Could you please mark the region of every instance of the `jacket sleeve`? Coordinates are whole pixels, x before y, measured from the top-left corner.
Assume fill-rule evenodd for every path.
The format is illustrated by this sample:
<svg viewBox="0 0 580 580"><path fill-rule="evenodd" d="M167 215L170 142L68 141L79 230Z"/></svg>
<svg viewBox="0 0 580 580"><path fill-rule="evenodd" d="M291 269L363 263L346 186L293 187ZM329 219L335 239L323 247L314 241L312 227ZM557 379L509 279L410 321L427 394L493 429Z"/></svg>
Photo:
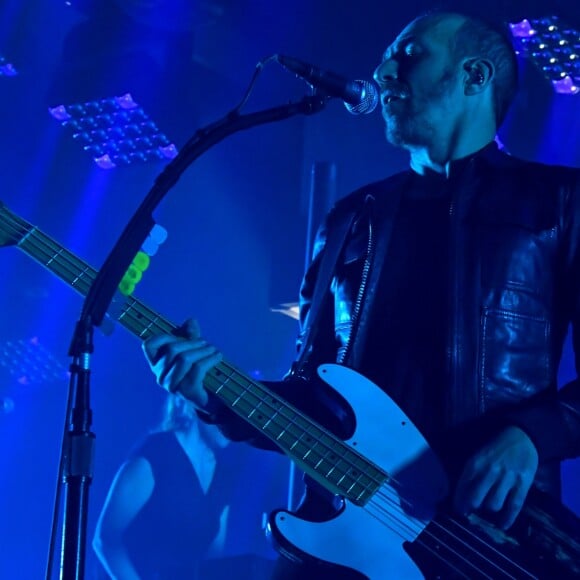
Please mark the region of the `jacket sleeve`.
<svg viewBox="0 0 580 580"><path fill-rule="evenodd" d="M580 456L580 380L576 378L563 386L556 392L542 393L533 401L517 411L510 413L509 421L526 432L537 448L541 462L566 459ZM560 304L555 306L561 308L565 314L564 324L571 326L571 332L576 374L580 368L580 171L569 168L566 172L567 192L563 213L562 262L563 278L559 283L562 290Z"/></svg>

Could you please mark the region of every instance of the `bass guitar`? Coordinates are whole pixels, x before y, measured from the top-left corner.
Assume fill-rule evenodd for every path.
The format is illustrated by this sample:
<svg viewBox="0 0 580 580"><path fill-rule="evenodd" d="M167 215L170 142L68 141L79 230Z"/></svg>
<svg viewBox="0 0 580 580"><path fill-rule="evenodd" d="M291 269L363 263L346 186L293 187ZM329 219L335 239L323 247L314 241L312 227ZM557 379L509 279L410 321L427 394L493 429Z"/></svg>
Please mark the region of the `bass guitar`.
<svg viewBox="0 0 580 580"><path fill-rule="evenodd" d="M478 515L460 517L441 507L447 488L446 476L439 461L421 434L392 400L370 381L355 371L336 364L322 365L318 370L319 377L349 403L356 417L356 429L350 440L341 440L267 388L223 360L206 378L205 387L244 420L269 438L310 477L341 499L341 507L336 517L320 522L307 521L288 511L278 510L271 515L270 528L280 550L292 559L317 561L324 568L348 568L362 577L377 579L451 578L476 579L545 579L580 578L580 548L578 520L568 509L538 493L531 493L515 525L506 533ZM0 204L0 246L14 245L67 283L82 295L86 295L98 272L32 225ZM135 298L128 296L117 316L118 321L140 339L177 330L175 325Z"/></svg>

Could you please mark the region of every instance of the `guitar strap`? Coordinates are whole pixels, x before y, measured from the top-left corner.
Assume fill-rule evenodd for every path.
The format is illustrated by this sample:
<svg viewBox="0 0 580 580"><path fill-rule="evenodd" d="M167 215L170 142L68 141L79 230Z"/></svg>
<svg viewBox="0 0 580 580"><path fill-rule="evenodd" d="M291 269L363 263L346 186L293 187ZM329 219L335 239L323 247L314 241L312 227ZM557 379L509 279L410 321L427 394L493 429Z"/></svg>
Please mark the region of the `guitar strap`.
<svg viewBox="0 0 580 580"><path fill-rule="evenodd" d="M400 201L404 189L409 186L412 174L411 170L407 170L358 190L357 202L351 203L343 210L335 213L332 227L328 227L328 235L320 264L309 315L310 319L307 332L303 339L299 356L292 366L292 374L304 374L307 369L308 360L314 341L319 330L325 303L329 298L328 290L338 261L345 244L347 236L364 207L364 201L367 196L380 197L382 210L385 215L392 216ZM392 219L387 227L383 227L377 249L381 256L380 261L386 251L392 227Z"/></svg>
<svg viewBox="0 0 580 580"><path fill-rule="evenodd" d="M305 371L312 345L319 330L325 303L329 298L328 290L340 256L345 245L347 238L361 207L344 212L341 216L336 212L334 221L329 229L318 272L309 314L310 320L307 331L303 339L299 355L297 359L292 366L294 372L300 373Z"/></svg>

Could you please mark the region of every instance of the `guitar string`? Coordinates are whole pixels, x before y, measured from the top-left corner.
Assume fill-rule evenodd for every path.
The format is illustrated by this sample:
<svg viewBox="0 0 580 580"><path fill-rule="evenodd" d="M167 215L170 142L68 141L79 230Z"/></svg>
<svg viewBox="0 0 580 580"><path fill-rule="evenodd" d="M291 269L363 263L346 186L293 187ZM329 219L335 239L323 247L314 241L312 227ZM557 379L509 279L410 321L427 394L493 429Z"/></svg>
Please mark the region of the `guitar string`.
<svg viewBox="0 0 580 580"><path fill-rule="evenodd" d="M131 313L130 309L129 311L125 311L124 314L129 314ZM72 255L70 256L76 259L77 258L73 255ZM54 257L51 257L51 255L48 256L52 258L50 259L54 259ZM83 262L79 260L80 264L81 263ZM34 232L28 232L29 234ZM89 274L88 270L86 273ZM90 273L91 275L92 277L92 273ZM54 255L54 252L53 253Z"/></svg>
<svg viewBox="0 0 580 580"><path fill-rule="evenodd" d="M404 518L397 518L397 513L393 513L386 509L379 509L378 513L373 513L366 508L367 513L376 519L383 525L390 529L403 540L408 540L408 534L404 535L401 530L407 528L407 531L412 530L412 535L416 536L422 531L422 527L414 530L409 525L413 523L402 511L400 505L393 504L396 510L400 511ZM487 578L490 578L472 562L460 554L449 545L440 541L444 548L445 548L473 570L475 570ZM247 386L242 384L236 380L234 374L230 374L225 382L221 379L215 379L221 387L227 387L228 383L233 383L247 390ZM416 543L422 546L427 550L431 552L450 567L454 567L452 563L444 558L441 554L437 554L426 544L422 540L418 539ZM282 414L277 407L270 405L262 396L261 400L258 396L259 404L265 403L267 406L271 407L271 411L274 411L274 417L278 414ZM514 577L503 571L496 565L488 559L485 559L495 568L511 579ZM323 442L322 446L327 448L333 454L334 450ZM314 466L315 472L317 466L324 460L325 456L322 456L319 462ZM388 520L394 520L398 526L394 527ZM428 536L432 536L436 539L428 530L424 533ZM293 419L286 417L286 422L293 422ZM232 390L233 394L237 395L238 391ZM247 381L251 387L252 381ZM454 536L450 531L449 536ZM463 542L468 549L469 546Z"/></svg>
<svg viewBox="0 0 580 580"><path fill-rule="evenodd" d="M444 562L447 567L452 569L456 573L467 580L475 580L471 573L473 569L483 577L490 580L494 580L494 579L475 566L468 560L449 546L442 544L443 548L448 549L452 554L456 556L471 568L472 570L468 576L466 572L461 570L450 560L444 557L439 550L429 545L418 537L413 541L436 558ZM365 506L365 511L382 525L386 525L380 516L382 515L380 511L378 515L369 510ZM400 534L394 532L404 540L408 540ZM423 532L428 536L431 535L427 532Z"/></svg>
<svg viewBox="0 0 580 580"><path fill-rule="evenodd" d="M446 514L443 514L442 519L448 521L448 526L454 526L460 529L460 531L464 532L472 537L475 542L480 544L485 548L492 550L498 557L506 561L517 569L518 573L522 573L529 578L537 578L537 577L517 562L509 558L497 549L494 545L490 544L483 540L459 522ZM443 530L451 535L451 527L442 527ZM476 550L474 546L473 550ZM522 578L520 575L518 578Z"/></svg>
<svg viewBox="0 0 580 580"><path fill-rule="evenodd" d="M133 315L133 310L136 310L140 303L136 299L129 297L127 302L131 301L133 304L127 304L125 309L121 314L119 318L126 317L131 318ZM165 321L157 316L151 319L152 324L150 324L149 328L156 324L160 327L161 330L168 331L172 330L172 325L167 321ZM463 526L458 522L450 518L450 522L453 523L468 534L472 535L474 539L481 542L480 538L474 534L468 529ZM81 260L72 254L71 257L78 261L79 264L85 266L84 273L93 276L93 273L87 271L88 266ZM136 321L133 326L140 324L143 317L143 315L138 313L135 317ZM34 233L34 227L32 232L25 229L26 234L25 238L30 234ZM152 314L156 314L153 311L144 305L141 305L141 308L147 308ZM58 248L58 244L56 244L47 236L48 240ZM84 278L80 277L78 281L82 282ZM48 255L53 259L53 254ZM40 231L37 235L43 235ZM160 322L164 322L164 326L160 324ZM392 480L395 484L397 483L393 478ZM54 248L51 249L54 255ZM503 556L500 552L499 556Z"/></svg>
<svg viewBox="0 0 580 580"><path fill-rule="evenodd" d="M62 271L69 275L67 280L81 295L86 295L98 272L79 258L70 252L63 253L63 249L50 238L34 229L31 230L26 229L27 234L23 236L18 232L20 239L19 247L23 245L22 241L37 249L39 254L42 252L46 259L38 261L64 278ZM118 320L132 330L142 324L142 319L148 320L149 324L144 329L148 329L157 324L161 330L169 332L175 326L159 317L152 309L143 304L139 305L139 301L129 296L121 308ZM139 306L143 311L148 310L143 314L138 312ZM30 237L33 232L37 234L38 238ZM60 256L60 264L54 257ZM52 261L58 267L51 266ZM78 269L83 269L79 276ZM69 265L73 268L66 270Z"/></svg>
<svg viewBox="0 0 580 580"><path fill-rule="evenodd" d="M128 311L126 311L122 314L130 314L131 312L129 309ZM73 257L76 259L77 258L73 255L70 256ZM32 232L28 232L28 234L34 233ZM79 261L82 265L82 261L79 260ZM477 540L477 536L473 536L476 538ZM89 274L88 270L86 273ZM54 257L53 257L50 259L54 259ZM49 257L51 257L50 254ZM92 273L91 274L92 276Z"/></svg>
<svg viewBox="0 0 580 580"><path fill-rule="evenodd" d="M42 251L48 260L39 260L46 268L51 269L50 262L56 262L55 257L60 255L62 259L61 265L68 266L65 261L81 270L80 274L76 269L68 270L71 275L67 281L82 295L86 295L96 276L97 271L77 256L61 247L48 236L39 231L34 227L17 226L11 228L18 233L13 234L20 247L25 242ZM122 305L118 320L120 321L139 307L139 301L131 296L126 296L126 303ZM142 308L147 310L153 316L149 318L150 323L156 323L160 317L156 316L153 310L142 303ZM138 324L143 316L137 312L133 317ZM167 329L160 326L161 330L171 330L171 325L166 321ZM34 242L34 233L39 237ZM42 250L42 244L49 249ZM25 235L18 228L24 229ZM54 271L59 272L55 267Z"/></svg>
<svg viewBox="0 0 580 580"><path fill-rule="evenodd" d="M400 526L396 530L388 521L378 518L381 522L392 530L403 539L409 539L401 533L400 528L411 530L414 537L423 529L419 528L413 530L410 524L415 523L402 510L400 504L393 502L388 496L384 496L385 501L392 504L396 511L399 511L403 518L397 518L397 513L393 513L387 508L382 508L380 505L376 506L380 513L385 517L394 521ZM509 578L514 578L509 573L501 569L500 565L483 556L472 549L469 545L450 530L445 529L436 522L432 524L442 529L451 537L478 556L488 562L490 566L501 572ZM431 532L427 531L425 536L431 536L436 539L447 549L465 562L469 566L475 569L481 573L483 573L479 568L465 558L444 541L442 541L434 536ZM213 379L223 386L230 382L234 383L248 391L247 386L242 384L234 378L237 370L233 369L225 382L221 379ZM269 406L271 411L274 411L274 416L283 414L278 408L270 404L262 397L258 397L260 405L264 403ZM314 467L315 471L318 465L325 459L329 452L334 454L336 451L322 441L322 446L327 448L326 453ZM504 561L509 562L508 558L496 550L493 546L489 546L490 550L500 556ZM469 530L465 530L471 535L480 543L485 543L476 536L474 536ZM286 421L294 422L293 419L286 416ZM424 542L418 540L417 543L424 546ZM511 562L516 567L520 567L516 562ZM520 568L525 574L531 577L527 572ZM252 386L253 382L248 380L249 385ZM233 390L234 395L237 395L238 391ZM342 459L348 464L348 460ZM373 478L366 473L369 478ZM406 502L411 506L410 502ZM369 484L364 487L369 487ZM252 394L256 397L255 393ZM379 481L375 479L375 482ZM376 514L370 514L376 516Z"/></svg>
<svg viewBox="0 0 580 580"><path fill-rule="evenodd" d="M128 314L129 313L132 311L128 311ZM75 255L71 256L74 257L74 256ZM137 304L137 302L134 303ZM127 311L125 312L126 314L127 312ZM154 320L153 322L155 322ZM86 269L85 270L86 272ZM141 317L142 319L142 316Z"/></svg>
<svg viewBox="0 0 580 580"><path fill-rule="evenodd" d="M419 536L412 542L417 544L430 553L438 559L444 562L445 565L468 580L473 580L472 571L479 573L484 579L495 580L472 562L445 543L438 543L436 548L432 547L424 541ZM441 546L447 550L470 568L469 575L465 572L459 569L449 558L444 556L438 548ZM372 517L384 525L384 521L379 517L383 515L380 511L378 515L374 513L365 507L365 511ZM423 533L428 537L430 536L429 532L425 531ZM514 577L506 574L510 578ZM403 540L407 539L403 537Z"/></svg>
<svg viewBox="0 0 580 580"><path fill-rule="evenodd" d="M365 511L377 519L383 524L404 540L409 539L399 530L401 528L416 537L423 530L426 536L431 537L470 567L485 575L486 574L473 563L459 553L444 541L442 541L433 534L420 526L416 525L415 520L409 517L403 510L401 505L379 491L375 495L371 501L378 495L382 499L393 506L395 513L392 513L389 509L378 504L370 507L375 507L382 517L372 513L367 506L362 507ZM487 557L477 552L464 540L460 538L450 530L433 521L433 526L441 529L447 534L461 544L475 555L487 562L490 566L503 573L507 578L515 578L513 576L501 568L499 564L495 563ZM468 530L464 529L480 543L487 546L490 550L507 562L518 568L530 577L533 577L516 563L512 561L492 546L487 544ZM246 388L239 381L231 378L235 375L230 375L226 382L220 381L222 385L232 382L243 388ZM394 528L386 519L394 520L400 527L399 529ZM328 452L335 453L334 450L323 442L322 446L327 448ZM430 548L418 538L417 543L428 549ZM266 402L266 405L270 406L273 411L278 412L278 409ZM410 502L402 498L410 507L414 507ZM440 555L438 557L450 565L452 565ZM383 483L383 486L389 486L389 483ZM265 398L261 398L260 403L264 402ZM325 459L323 455L319 463ZM292 419L286 417L286 420L292 421ZM237 390L232 392L237 395ZM348 460L342 459L348 464ZM385 478L389 481L393 478ZM378 484L378 479L374 481ZM414 523L417 527L413 528Z"/></svg>
<svg viewBox="0 0 580 580"><path fill-rule="evenodd" d="M434 519L429 523L432 527L437 528L450 537L460 547L467 548L467 551L482 559L493 568L510 578L515 578L510 573L503 569L501 564L478 552L475 547L469 544L466 539L461 538L448 527L445 527ZM498 550L495 546L488 544L470 530L462 526L457 522L451 518L449 518L452 524L454 522L466 534L470 536L473 541L489 549L498 560L500 559L504 561L504 565L511 565L529 578L534 578L534 576L526 570L518 563L512 560ZM404 510L397 501L390 498L385 494L379 491L378 496L397 509L405 516ZM376 509L381 513L385 513L389 511L388 506L382 506L377 502L376 506L373 503L374 497L369 502L370 505L362 508L372 514L367 507ZM447 542L439 540L440 545L448 549L463 560L469 565L474 565L464 558L461 553L451 549ZM425 535L438 540L437 536L433 533L426 532ZM404 502L413 505L407 501L397 496ZM475 568L481 572L476 566Z"/></svg>
<svg viewBox="0 0 580 580"><path fill-rule="evenodd" d="M83 282L87 278L92 278L94 281L94 276L97 271L91 272L92 268L89 270L86 269L86 264L79 258L78 258L73 254L67 251L66 254L62 254L62 248L51 239L40 232L33 227L33 229L28 228L24 228L24 235L20 235L15 241L17 241L19 245L23 245L24 240L25 241L33 246L35 242L34 241L34 234L37 233L39 238L46 237L46 240L36 240L42 244L37 244L36 243L37 248L41 248L41 245L51 248L51 253L46 254L50 258L49 263L56 258L54 257L60 254L63 259L69 262L74 265L74 260L77 260L79 264L85 266L85 270L82 276L77 276L79 282ZM454 522L458 526L471 535L477 540L484 545L495 551L496 551L494 547L481 540L474 534L469 530L465 528L458 522ZM133 316L133 310L135 310L135 306L128 306L128 308L122 312L122 316L129 317ZM385 496L387 502L397 506L401 509L400 507L387 497ZM387 508L381 508L385 513L392 517ZM397 523L401 523L405 526L409 527L404 519ZM445 529L443 526L439 525L440 528L444 530L451 535L453 535L450 531ZM14 228L18 235L22 233L18 227ZM140 318L144 318L141 314L137 319L137 322L141 323ZM334 453L332 449L323 443L323 447L328 447L329 450ZM374 479L374 476L369 476L367 472L367 477L372 480ZM240 383L238 385L245 389L248 388ZM397 483L395 479L391 478L390 479L393 483ZM134 298L134 304L140 304ZM507 559L504 555L498 552L499 555ZM52 249L50 245L51 244L55 245ZM375 483L379 483L379 481L375 479ZM60 250L57 252L53 251L56 249ZM365 486L362 484L363 486L369 488L368 484ZM516 562L512 562L513 564L517 566ZM48 264L43 264L48 268ZM156 323L154 320L152 326ZM408 518L407 516L407 520L412 521ZM438 522L432 522L436 524ZM467 544L465 545L470 548ZM409 505L411 505L408 501Z"/></svg>
<svg viewBox="0 0 580 580"><path fill-rule="evenodd" d="M493 580L497 580L500 578L508 578L513 580L527 578L533 580L538 580L538 577L523 568L517 563L512 561L492 546L490 546L476 536L473 538L489 548L501 559L505 560L510 563L517 569L517 577L507 570L499 563L492 560L488 557L477 551L474 547L469 545L467 542L433 520L428 525L439 527L460 545L456 548L452 548L448 541L443 541L434 534L427 531L427 527L423 533L424 537L435 540L437 549L431 548L420 536L413 542L418 544L456 571L464 575L451 561L451 560L440 552L441 548L446 549L464 565L472 571L476 571L484 577ZM471 557L479 558L486 565L488 569L493 568L488 572L494 574L490 576L474 562L469 559ZM382 520L365 507L364 509L372 516L380 521ZM461 547L467 548L467 555L459 551ZM465 577L473 580L473 576L471 574ZM468 529L468 534L473 535ZM500 576L496 575L499 571ZM378 513L382 513L380 509Z"/></svg>
<svg viewBox="0 0 580 580"><path fill-rule="evenodd" d="M132 311L136 308L133 306L134 307L128 306L129 310L124 311L123 313L126 317L130 317L132 315ZM397 483L395 479L392 478L393 483ZM92 274L91 272L91 277L95 277ZM139 318L143 318L142 314ZM137 304L137 303L134 298L135 304ZM83 262L79 260L79 262L81 262L82 263Z"/></svg>
<svg viewBox="0 0 580 580"><path fill-rule="evenodd" d="M473 541L492 551L495 556L504 560L518 569L518 571L528 575L530 577L534 577L518 563L509 559L506 555L501 552L492 544L487 543L456 519L443 515L448 519L450 524L458 528L460 532L470 536ZM402 485L395 479L394 478L395 485L389 486L382 486L369 502L371 504L375 497L384 499L388 503L397 506L404 512L404 504L411 510L415 510L416 506L397 492L397 488L403 489ZM431 525L438 528L465 546L471 549L475 552L475 548L470 546L461 538L454 533L450 527L446 527L435 520L431 520ZM388 492L394 492L395 498L391 499ZM382 490L386 487L386 492Z"/></svg>

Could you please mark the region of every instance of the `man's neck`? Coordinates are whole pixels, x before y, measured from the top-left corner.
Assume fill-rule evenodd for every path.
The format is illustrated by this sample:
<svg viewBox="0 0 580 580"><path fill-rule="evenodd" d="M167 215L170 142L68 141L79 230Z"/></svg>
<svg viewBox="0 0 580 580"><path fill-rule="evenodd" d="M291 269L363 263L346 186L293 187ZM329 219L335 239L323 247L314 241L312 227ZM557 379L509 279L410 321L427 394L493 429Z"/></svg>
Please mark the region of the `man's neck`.
<svg viewBox="0 0 580 580"><path fill-rule="evenodd" d="M433 140L431 144L419 147L408 147L410 154L410 163L412 170L421 175L434 172L444 175L448 177L452 162L469 156L479 151L489 144L495 138L495 132L487 131L477 138L470 138L467 140Z"/></svg>

